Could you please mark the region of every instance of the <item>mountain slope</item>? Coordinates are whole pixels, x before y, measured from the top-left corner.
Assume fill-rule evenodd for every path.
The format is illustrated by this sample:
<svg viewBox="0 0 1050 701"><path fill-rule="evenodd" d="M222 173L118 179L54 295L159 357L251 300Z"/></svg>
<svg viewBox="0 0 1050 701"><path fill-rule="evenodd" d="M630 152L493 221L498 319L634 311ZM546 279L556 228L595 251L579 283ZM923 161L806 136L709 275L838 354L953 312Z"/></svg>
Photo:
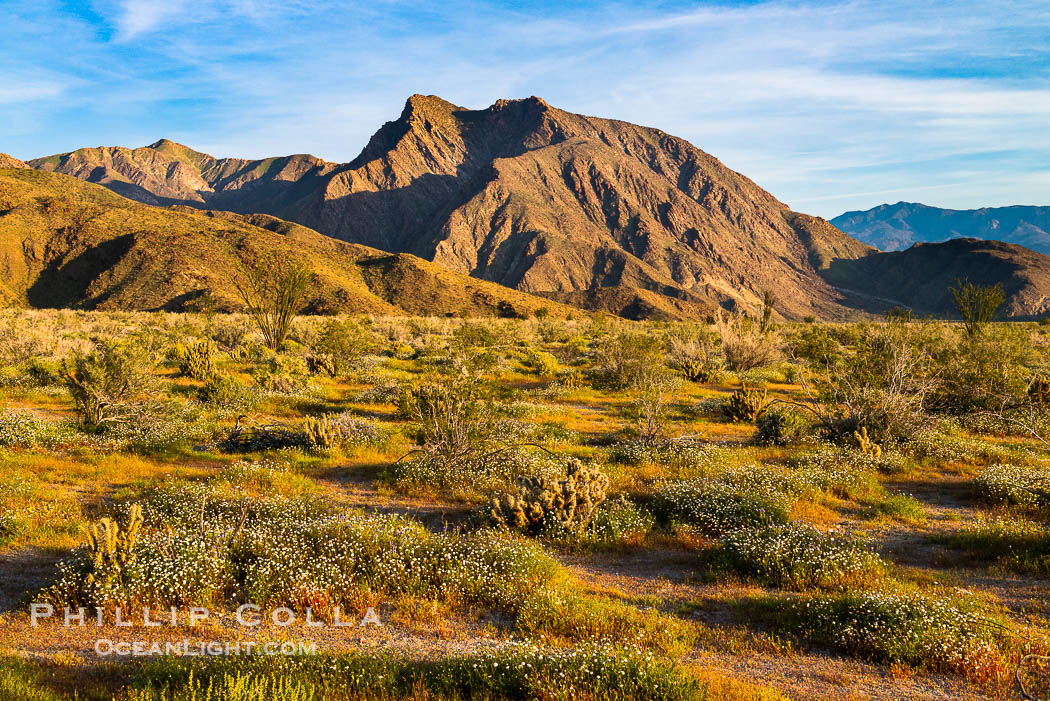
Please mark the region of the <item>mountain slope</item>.
<svg viewBox="0 0 1050 701"><path fill-rule="evenodd" d="M0 298L9 303L26 303L31 306L138 310L191 308L207 291L222 310L241 307L233 284L242 264L272 255L309 264L317 278L307 300L307 310L318 312L362 312L383 314L428 313L465 315L528 314L543 306L559 317L573 313L569 307L477 280L407 254L394 255L364 246L340 242L298 225L266 215L243 216L227 212L207 212L185 208L160 208L132 202L101 187L63 175L24 169L0 169ZM408 278L414 282L407 287L398 281Z"/></svg>
<svg viewBox="0 0 1050 701"><path fill-rule="evenodd" d="M917 203L899 202L879 206L869 210L847 212L830 221L837 227L863 241L885 251L902 250L918 242L937 242L966 237L987 240L997 240L1026 247L1050 256L1050 207L1018 206L964 210L941 209Z"/></svg>
<svg viewBox="0 0 1050 701"><path fill-rule="evenodd" d="M22 161L4 153L0 153L0 168L29 168L30 166Z"/></svg>
<svg viewBox="0 0 1050 701"><path fill-rule="evenodd" d="M1050 314L1050 257L1013 244L968 238L962 238L934 244L919 243L904 251L880 253L853 260L836 260L823 274L828 281L844 289L860 293L861 306L870 311L882 311L896 305L912 308L918 313L948 316L954 314L954 304L949 290L961 277L982 285L1002 283L1006 299L1000 314L1008 318L1033 318Z"/></svg>
<svg viewBox="0 0 1050 701"><path fill-rule="evenodd" d="M299 223L341 240L420 256L459 271L528 292L596 298L600 289L635 290L689 302L697 310L717 305L753 310L767 288L778 291L778 311L791 318L812 314L837 318L851 314L842 295L822 280L817 271L836 258L858 258L872 250L821 221L795 213L752 182L687 142L655 129L559 111L538 98L502 100L484 110L467 110L430 95L410 97L400 118L382 126L355 160L340 167L305 155L254 162L214 158L164 140L144 149L89 149L32 161L32 166L92 180L140 200L269 214Z"/></svg>

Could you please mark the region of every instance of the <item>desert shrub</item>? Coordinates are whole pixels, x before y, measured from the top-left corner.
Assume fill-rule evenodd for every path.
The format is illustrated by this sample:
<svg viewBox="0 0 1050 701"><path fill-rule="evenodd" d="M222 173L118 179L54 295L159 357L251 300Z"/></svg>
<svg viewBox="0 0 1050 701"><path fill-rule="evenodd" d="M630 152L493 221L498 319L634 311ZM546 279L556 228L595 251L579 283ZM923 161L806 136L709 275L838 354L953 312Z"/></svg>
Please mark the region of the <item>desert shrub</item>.
<svg viewBox="0 0 1050 701"><path fill-rule="evenodd" d="M772 484L755 470L728 471L714 478L704 478L675 482L665 485L658 494L656 505L659 514L672 523L677 522L694 526L707 535L717 536L738 529L757 528L786 522L792 499L781 486Z"/></svg>
<svg viewBox="0 0 1050 701"><path fill-rule="evenodd" d="M530 372L542 377L554 377L560 372L561 367L558 361L554 356L547 352L529 348L521 362L523 367Z"/></svg>
<svg viewBox="0 0 1050 701"><path fill-rule="evenodd" d="M6 376L1 383L24 387L50 387L62 384L62 368L60 363L36 357L31 357L19 363L12 368L13 373L8 380Z"/></svg>
<svg viewBox="0 0 1050 701"><path fill-rule="evenodd" d="M1011 325L997 325L994 329L990 329L973 336L964 335L955 342L938 348L935 356L940 380L931 396L929 404L933 410L959 416L982 411L997 411L1013 406L1031 403L1031 397L1026 393L1032 376L1027 366L1032 363L1032 347L1024 330Z"/></svg>
<svg viewBox="0 0 1050 701"><path fill-rule="evenodd" d="M755 443L762 445L773 445L782 446L795 444L805 439L812 426L812 421L810 417L798 411L789 409L773 408L759 415L754 421L757 429L754 439Z"/></svg>
<svg viewBox="0 0 1050 701"><path fill-rule="evenodd" d="M721 562L734 571L755 576L774 586L801 589L815 586L824 587L835 587L858 583L880 577L886 566L869 546L847 536L832 532L825 532L808 525L797 523L782 523L755 529L746 528L728 532L721 538L719 552Z"/></svg>
<svg viewBox="0 0 1050 701"><path fill-rule="evenodd" d="M248 411L258 405L262 398L257 388L231 377L223 375L214 375L197 390L197 396L199 401L219 409L229 411Z"/></svg>
<svg viewBox="0 0 1050 701"><path fill-rule="evenodd" d="M622 496L616 499L609 499L599 506L585 532L584 540L590 543L614 545L636 545L642 543L655 525L654 515Z"/></svg>
<svg viewBox="0 0 1050 701"><path fill-rule="evenodd" d="M543 476L519 477L517 493L493 497L487 510L488 519L494 526L519 530L535 535L545 530L555 530L576 533L586 528L598 506L605 501L609 478L596 469L585 467L579 460L569 460L564 479L555 481Z"/></svg>
<svg viewBox="0 0 1050 701"><path fill-rule="evenodd" d="M384 429L371 420L357 416L350 412L344 412L329 417L331 427L339 434L343 443L349 445L379 445L388 439L388 434Z"/></svg>
<svg viewBox="0 0 1050 701"><path fill-rule="evenodd" d="M636 440L617 443L610 453L609 462L628 465L638 465L646 463L658 464L664 466L663 475L680 477L716 473L722 469L727 455L726 449L718 445L692 440L679 440L666 441L656 444L649 444Z"/></svg>
<svg viewBox="0 0 1050 701"><path fill-rule="evenodd" d="M899 521L910 523L920 523L926 520L925 511L921 502L909 495L897 494L888 496L874 505L873 510L875 515Z"/></svg>
<svg viewBox="0 0 1050 701"><path fill-rule="evenodd" d="M928 399L937 385L937 370L933 357L936 330L932 325L892 322L864 325L857 328L858 337L853 345L853 353L821 358L815 364L816 375L815 394L811 407L827 438L838 441L851 441L855 432L865 427L877 442L906 440L922 422Z"/></svg>
<svg viewBox="0 0 1050 701"><path fill-rule="evenodd" d="M908 442L900 448L917 459L944 462L990 463L1008 461L1014 457L1006 447L968 436L962 433L954 423L949 421L931 422L915 431Z"/></svg>
<svg viewBox="0 0 1050 701"><path fill-rule="evenodd" d="M1050 576L1050 525L1026 519L994 518L979 518L944 539L947 544L982 559L994 561L1004 570L1037 576Z"/></svg>
<svg viewBox="0 0 1050 701"><path fill-rule="evenodd" d="M368 388L357 393L353 397L353 401L372 404L384 404L397 403L402 394L402 386L396 382L392 381L381 381L376 384Z"/></svg>
<svg viewBox="0 0 1050 701"><path fill-rule="evenodd" d="M973 486L978 497L988 503L995 504L1016 505L1039 508L1050 508L1050 471L1036 467L1005 464L997 464L987 468L974 479Z"/></svg>
<svg viewBox="0 0 1050 701"><path fill-rule="evenodd" d="M1006 655L1016 655L1016 641L1009 636L1009 625L994 617L985 614L972 603L925 597L917 594L849 591L844 593L801 599L784 603L784 614L779 621L782 628L810 641L831 646L873 661L908 665L933 671L960 673L979 680L1000 679L1009 670Z"/></svg>
<svg viewBox="0 0 1050 701"><path fill-rule="evenodd" d="M632 385L643 372L664 364L663 343L660 338L651 334L624 334L599 338L597 346L597 366L593 381L596 387L607 387L613 389L623 389Z"/></svg>
<svg viewBox="0 0 1050 701"><path fill-rule="evenodd" d="M112 424L97 439L94 445L96 449L106 451L129 451L147 454L167 452L211 440L215 426L203 417L198 408L169 401L151 404L148 413L138 420Z"/></svg>
<svg viewBox="0 0 1050 701"><path fill-rule="evenodd" d="M330 375L345 374L364 356L372 351L377 345L377 339L371 329L361 322L351 319L329 319L325 323L313 348L319 354L332 358Z"/></svg>
<svg viewBox="0 0 1050 701"><path fill-rule="evenodd" d="M266 391L278 394L302 394L309 388L309 371L305 357L293 355L273 355L253 370L253 378L258 387Z"/></svg>
<svg viewBox="0 0 1050 701"><path fill-rule="evenodd" d="M749 388L744 388L735 391L722 401L722 412L729 421L749 423L755 422L765 411L770 403L765 389Z"/></svg>
<svg viewBox="0 0 1050 701"><path fill-rule="evenodd" d="M630 385L631 400L627 407L627 417L632 423L631 432L642 442L649 445L655 445L663 440L668 432L667 417L670 402L681 381L663 364L640 368L636 373Z"/></svg>
<svg viewBox="0 0 1050 701"><path fill-rule="evenodd" d="M142 400L153 387L153 358L135 343L120 344L111 340L95 340L93 351L87 352L76 351L63 364L63 378L70 393L82 425L89 429L100 429L134 420L142 414Z"/></svg>
<svg viewBox="0 0 1050 701"><path fill-rule="evenodd" d="M781 355L779 335L766 325L754 322L749 317L723 314L720 309L715 320L715 326L722 343L722 350L727 366L734 371L745 371L760 367L771 365L779 361Z"/></svg>
<svg viewBox="0 0 1050 701"><path fill-rule="evenodd" d="M399 398L398 405L400 414L414 422L418 438L427 459L444 464L450 469L456 469L468 462L479 458L492 450L497 439L498 417L493 403L479 379L461 376L444 378L440 381L425 382L406 387Z"/></svg>

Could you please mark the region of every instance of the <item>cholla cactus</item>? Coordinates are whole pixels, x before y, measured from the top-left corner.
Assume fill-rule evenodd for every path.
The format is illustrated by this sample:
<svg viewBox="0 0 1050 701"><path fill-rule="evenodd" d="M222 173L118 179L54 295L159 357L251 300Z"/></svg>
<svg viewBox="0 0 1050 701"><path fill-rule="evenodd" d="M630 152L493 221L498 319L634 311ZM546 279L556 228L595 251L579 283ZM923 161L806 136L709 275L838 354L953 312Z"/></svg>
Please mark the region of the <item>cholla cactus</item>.
<svg viewBox="0 0 1050 701"><path fill-rule="evenodd" d="M606 475L597 470L585 467L579 460L571 459L568 464L566 479L557 481L539 477L518 477L518 494L492 498L489 516L494 525L522 530L536 535L548 524L556 524L569 531L579 531L589 523L596 507L605 501L609 479Z"/></svg>
<svg viewBox="0 0 1050 701"><path fill-rule="evenodd" d="M853 437L857 442L859 448L864 455L876 459L881 458L882 451L880 446L873 440L869 436L866 427L862 427L860 430L853 433Z"/></svg>
<svg viewBox="0 0 1050 701"><path fill-rule="evenodd" d="M208 341L202 341L186 348L185 353L179 362L179 370L182 375L201 380L205 380L214 376L216 372L212 349L212 344Z"/></svg>
<svg viewBox="0 0 1050 701"><path fill-rule="evenodd" d="M332 354L324 353L308 355L306 360L309 371L314 374L324 374L333 377L338 375L339 365L336 359Z"/></svg>
<svg viewBox="0 0 1050 701"><path fill-rule="evenodd" d="M679 365L679 369L683 376L689 381L701 384L711 382L715 373L712 368L702 361L697 359L689 359L682 361Z"/></svg>
<svg viewBox="0 0 1050 701"><path fill-rule="evenodd" d="M732 393L728 398L723 401L723 412L732 421L749 423L754 421L765 412L768 405L767 392L763 389L741 389Z"/></svg>
<svg viewBox="0 0 1050 701"><path fill-rule="evenodd" d="M560 374L557 381L564 390L571 392L576 391L582 388L584 384L584 376L577 370L572 370Z"/></svg>
<svg viewBox="0 0 1050 701"><path fill-rule="evenodd" d="M1050 375L1044 374L1037 374L1032 379L1028 387L1027 394L1034 403L1043 405L1050 404Z"/></svg>
<svg viewBox="0 0 1050 701"><path fill-rule="evenodd" d="M87 529L88 544L95 572L89 576L89 581L100 579L110 579L124 570L134 557L134 549L139 539L143 518L141 506L135 504L130 509L126 525L122 528L115 520L105 517Z"/></svg>
<svg viewBox="0 0 1050 701"><path fill-rule="evenodd" d="M339 433L332 425L327 414L317 418L308 417L304 423L304 430L311 446L321 450L327 450L336 446L339 441Z"/></svg>

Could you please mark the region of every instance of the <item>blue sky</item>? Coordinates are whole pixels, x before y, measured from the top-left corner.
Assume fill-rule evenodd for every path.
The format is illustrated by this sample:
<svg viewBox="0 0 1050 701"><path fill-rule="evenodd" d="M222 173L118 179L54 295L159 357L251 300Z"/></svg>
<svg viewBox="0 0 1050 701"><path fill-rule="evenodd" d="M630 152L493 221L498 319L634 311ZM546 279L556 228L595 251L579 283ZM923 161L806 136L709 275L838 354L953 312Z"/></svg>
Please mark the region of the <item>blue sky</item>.
<svg viewBox="0 0 1050 701"><path fill-rule="evenodd" d="M960 208L1014 204L1050 204L1050 2L813 2L663 3L398 1L340 2L289 0L0 0L0 150L25 159L95 145L143 146L164 136L218 156L260 157L305 152L338 162L352 159L382 122L396 118L410 93L436 94L465 107L482 108L499 98L539 95L558 108L655 126L685 138L751 178L796 209L826 216L902 199Z"/></svg>

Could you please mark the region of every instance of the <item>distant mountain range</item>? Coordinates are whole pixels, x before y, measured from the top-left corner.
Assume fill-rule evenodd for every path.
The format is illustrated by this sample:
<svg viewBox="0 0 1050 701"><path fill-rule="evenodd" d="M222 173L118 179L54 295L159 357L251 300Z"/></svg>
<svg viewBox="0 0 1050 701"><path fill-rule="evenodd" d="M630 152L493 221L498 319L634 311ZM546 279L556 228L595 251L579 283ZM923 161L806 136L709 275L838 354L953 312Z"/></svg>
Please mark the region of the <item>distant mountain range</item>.
<svg viewBox="0 0 1050 701"><path fill-rule="evenodd" d="M939 292L901 285L891 271L943 263L935 252L954 257L928 284L947 288L951 274L1008 285L1008 314L1033 317L1050 311L1044 268L1049 259L1016 247L947 247L882 254L819 218L792 211L750 180L685 141L657 129L561 111L538 98L499 101L484 110L468 110L433 96L413 95L398 118L381 126L355 160L341 165L304 154L256 160L216 158L164 139L144 148L101 147L30 160L39 181L17 160L0 161L11 192L32 186L98 202L103 209L123 210L140 248L111 245L104 255L93 253L117 228L87 223L84 234L71 238L68 227L51 228L52 250L94 262L79 272L83 293L38 297L40 304L114 305L135 275L127 254L149 251L150 268L178 278L185 271L201 291L215 285L228 294L229 259L213 271L207 250L243 249L255 237L294 256L301 245L318 252L318 263L347 270L374 293L395 279L409 293L402 267L409 264L435 281L447 270L456 293L415 303L433 313L462 313L452 299L474 278L496 284L487 295L515 295L518 307L535 307L537 299L637 318L701 318L719 307L754 313L765 291L775 292L777 313L787 318L846 319L900 305L943 315L951 309ZM0 232L10 236L10 256L38 234L43 221L25 209L27 193L13 194L19 205L5 211L0 201ZM165 290L148 305L177 308L169 279L140 283L143 300L153 284ZM115 198L103 202L95 190L78 190L68 176L96 183L148 207ZM401 260L398 269L358 277L361 260ZM128 277L117 290L103 283L118 267ZM387 299L400 309L413 309L411 299ZM296 237L272 238L275 229L294 229ZM356 298L344 284L343 309ZM143 309L144 302L120 302Z"/></svg>
<svg viewBox="0 0 1050 701"><path fill-rule="evenodd" d="M866 211L847 212L831 220L833 225L862 241L885 251L899 251L921 242L940 242L958 238L971 238L1002 241L1022 246L1046 255L1050 255L1050 206L1015 206L960 210L944 209L917 203L899 202L879 206Z"/></svg>

